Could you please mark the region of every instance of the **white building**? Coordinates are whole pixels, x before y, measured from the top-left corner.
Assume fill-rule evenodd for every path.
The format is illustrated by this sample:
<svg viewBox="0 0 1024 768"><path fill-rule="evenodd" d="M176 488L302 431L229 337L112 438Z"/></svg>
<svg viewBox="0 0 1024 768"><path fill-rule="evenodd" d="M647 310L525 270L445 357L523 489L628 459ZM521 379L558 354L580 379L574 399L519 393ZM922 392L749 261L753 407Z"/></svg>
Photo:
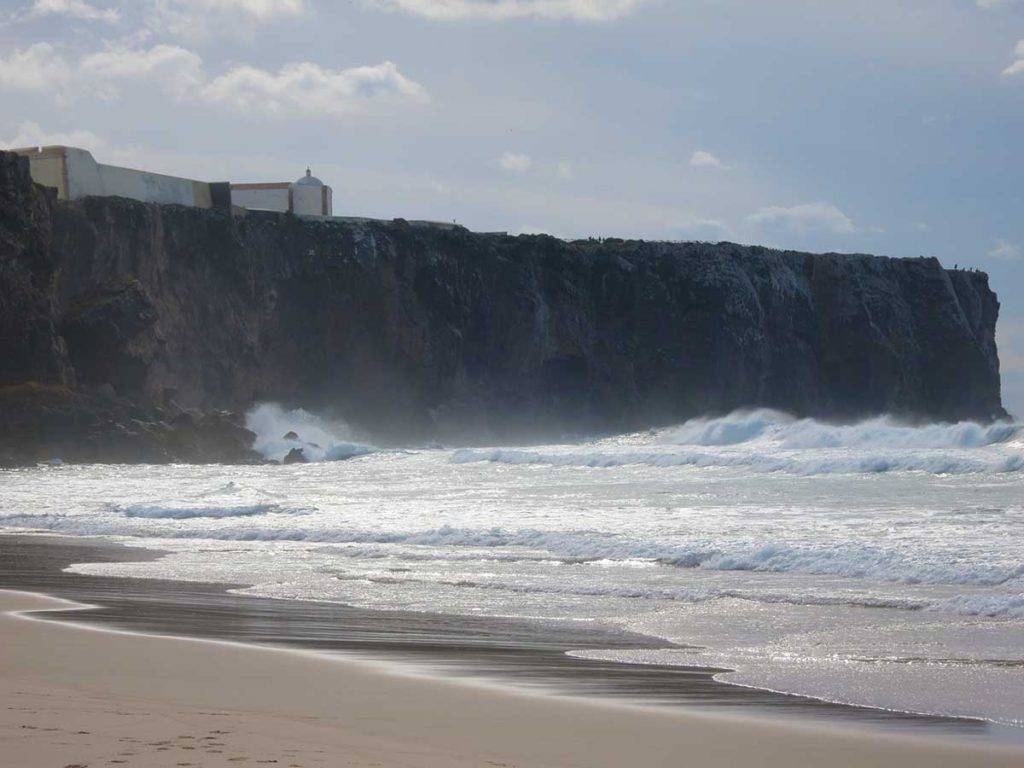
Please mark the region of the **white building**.
<svg viewBox="0 0 1024 768"><path fill-rule="evenodd" d="M31 176L36 183L56 189L59 200L74 200L91 196L117 196L151 203L184 205L194 207L227 209L233 206L249 209L283 212L312 216L332 216L332 189L316 178L308 168L305 176L294 182L243 184L211 183L98 163L88 150L64 146L44 146L11 150L29 159Z"/></svg>
<svg viewBox="0 0 1024 768"><path fill-rule="evenodd" d="M231 196L233 205L253 210L262 210L293 213L298 215L321 216L332 216L332 189L314 176L308 168L305 176L294 182L231 184Z"/></svg>

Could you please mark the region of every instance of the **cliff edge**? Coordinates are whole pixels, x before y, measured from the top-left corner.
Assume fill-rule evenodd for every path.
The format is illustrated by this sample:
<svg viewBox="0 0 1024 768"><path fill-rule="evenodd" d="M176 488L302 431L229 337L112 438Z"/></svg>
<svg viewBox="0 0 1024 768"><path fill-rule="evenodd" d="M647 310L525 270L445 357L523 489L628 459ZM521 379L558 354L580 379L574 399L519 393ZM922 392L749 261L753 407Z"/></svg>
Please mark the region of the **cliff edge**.
<svg viewBox="0 0 1024 768"><path fill-rule="evenodd" d="M48 387L110 399L167 414L241 411L256 401L273 400L331 411L385 439L513 440L649 427L743 407L766 406L817 418L845 420L884 413L934 420L1002 418L998 356L994 338L999 305L984 273L946 270L936 260L790 252L722 243L659 243L615 240L567 242L544 236L505 236L395 222L308 220L282 214L224 212L95 197L64 204L30 182L24 160L0 152L0 387Z"/></svg>

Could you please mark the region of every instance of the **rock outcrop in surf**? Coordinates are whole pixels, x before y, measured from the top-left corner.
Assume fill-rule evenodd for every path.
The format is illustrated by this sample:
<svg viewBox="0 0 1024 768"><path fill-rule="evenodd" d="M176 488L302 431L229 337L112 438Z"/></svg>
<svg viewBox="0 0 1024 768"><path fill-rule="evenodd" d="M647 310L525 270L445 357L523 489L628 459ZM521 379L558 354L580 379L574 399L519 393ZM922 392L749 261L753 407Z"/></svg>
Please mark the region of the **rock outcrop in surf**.
<svg viewBox="0 0 1024 768"><path fill-rule="evenodd" d="M100 394L144 411L141 421L148 424L189 411L242 411L259 401L278 401L335 414L385 440L507 441L658 426L745 407L767 407L821 419L853 419L885 413L924 419L985 421L1001 417L999 362L994 338L999 305L984 273L945 270L935 258L895 259L863 255L811 254L736 245L605 240L567 242L546 236L511 236L393 222L306 220L283 214L213 211L100 197L60 204L30 181L24 159L0 153L0 388L18 387L24 408L27 386L70 397ZM45 453L45 437L28 452Z"/></svg>

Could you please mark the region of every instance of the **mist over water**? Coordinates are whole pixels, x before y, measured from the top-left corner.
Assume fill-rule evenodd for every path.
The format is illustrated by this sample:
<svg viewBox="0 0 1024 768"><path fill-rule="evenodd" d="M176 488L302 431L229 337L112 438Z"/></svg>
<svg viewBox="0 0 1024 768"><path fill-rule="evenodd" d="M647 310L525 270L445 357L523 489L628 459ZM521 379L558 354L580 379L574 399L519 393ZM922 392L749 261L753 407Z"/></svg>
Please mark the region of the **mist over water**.
<svg viewBox="0 0 1024 768"><path fill-rule="evenodd" d="M619 661L723 667L732 681L835 700L911 711L975 716L1024 725L1024 432L1015 423L909 425L885 418L838 426L764 410L694 420L671 428L573 444L520 448L379 450L341 423L267 404L247 416L262 455L279 460L299 446L313 464L254 467L46 467L6 473L0 486L0 528L111 536L173 553L159 562L75 566L79 572L252 584L245 592L277 598L326 600L377 608L558 620L583 619L663 637L665 650L613 653Z"/></svg>

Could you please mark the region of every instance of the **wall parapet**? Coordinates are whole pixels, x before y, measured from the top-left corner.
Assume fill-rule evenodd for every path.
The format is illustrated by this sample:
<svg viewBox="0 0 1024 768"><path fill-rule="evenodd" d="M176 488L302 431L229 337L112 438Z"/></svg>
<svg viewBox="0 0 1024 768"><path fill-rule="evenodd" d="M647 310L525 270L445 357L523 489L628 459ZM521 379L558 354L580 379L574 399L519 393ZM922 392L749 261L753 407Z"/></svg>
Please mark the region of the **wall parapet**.
<svg viewBox="0 0 1024 768"><path fill-rule="evenodd" d="M153 203L183 205L202 208L215 207L211 183L163 174L98 163L88 150L65 146L43 146L17 149L12 151L29 159L32 178L36 183L56 189L60 200L74 200L92 196L118 196Z"/></svg>
<svg viewBox="0 0 1024 768"><path fill-rule="evenodd" d="M10 151L28 158L32 178L35 183L56 189L58 199L71 201L87 197L122 197L155 204L174 204L207 209L214 208L229 210L234 207L291 213L304 216L332 217L332 189L308 172L296 182L253 183L208 182L99 163L88 150L60 145L19 148Z"/></svg>

